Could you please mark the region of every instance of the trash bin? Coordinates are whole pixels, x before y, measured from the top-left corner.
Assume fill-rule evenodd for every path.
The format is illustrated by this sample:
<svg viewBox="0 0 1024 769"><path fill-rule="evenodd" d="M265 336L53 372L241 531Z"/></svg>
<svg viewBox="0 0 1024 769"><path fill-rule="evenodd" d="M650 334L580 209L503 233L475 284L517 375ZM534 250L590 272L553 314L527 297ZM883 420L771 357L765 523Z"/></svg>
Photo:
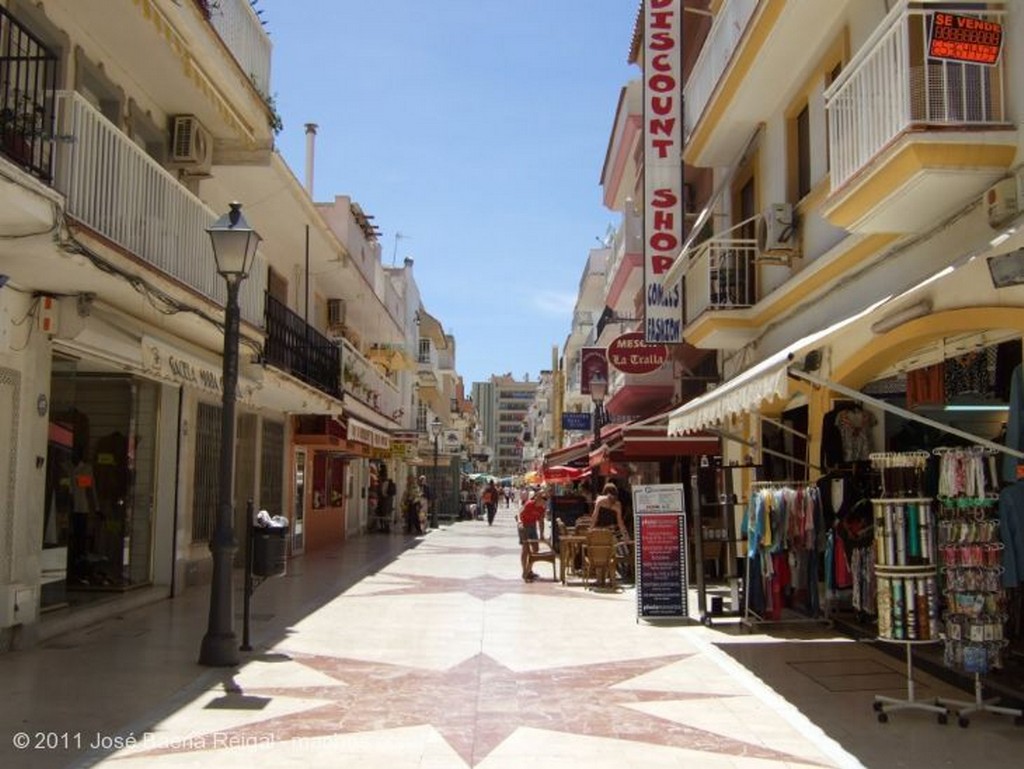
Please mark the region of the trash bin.
<svg viewBox="0 0 1024 769"><path fill-rule="evenodd" d="M273 527L253 527L253 547L252 570L253 575L259 577L271 577L282 576L286 573L287 551L287 538L289 527L285 526L275 526Z"/></svg>

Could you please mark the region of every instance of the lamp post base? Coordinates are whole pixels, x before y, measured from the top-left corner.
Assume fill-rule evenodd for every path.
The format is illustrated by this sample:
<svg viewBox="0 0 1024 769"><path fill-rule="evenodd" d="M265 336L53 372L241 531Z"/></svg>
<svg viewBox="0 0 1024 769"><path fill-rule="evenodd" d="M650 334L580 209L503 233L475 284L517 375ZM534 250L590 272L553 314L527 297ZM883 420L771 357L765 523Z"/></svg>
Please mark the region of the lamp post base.
<svg viewBox="0 0 1024 769"><path fill-rule="evenodd" d="M238 651L238 641L234 632L217 634L206 634L202 640L199 658L199 664L214 667L230 667L237 666L241 660Z"/></svg>

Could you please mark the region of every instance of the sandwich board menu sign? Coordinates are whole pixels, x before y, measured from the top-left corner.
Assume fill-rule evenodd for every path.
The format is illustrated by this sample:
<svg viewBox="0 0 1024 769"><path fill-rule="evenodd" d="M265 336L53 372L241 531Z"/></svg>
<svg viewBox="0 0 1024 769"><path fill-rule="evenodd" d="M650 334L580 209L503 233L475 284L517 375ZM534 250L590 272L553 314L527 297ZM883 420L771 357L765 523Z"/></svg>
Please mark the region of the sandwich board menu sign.
<svg viewBox="0 0 1024 769"><path fill-rule="evenodd" d="M684 488L682 484L660 484L635 487L633 492L635 569L638 618L648 619L687 618L688 606L686 516L684 506Z"/></svg>

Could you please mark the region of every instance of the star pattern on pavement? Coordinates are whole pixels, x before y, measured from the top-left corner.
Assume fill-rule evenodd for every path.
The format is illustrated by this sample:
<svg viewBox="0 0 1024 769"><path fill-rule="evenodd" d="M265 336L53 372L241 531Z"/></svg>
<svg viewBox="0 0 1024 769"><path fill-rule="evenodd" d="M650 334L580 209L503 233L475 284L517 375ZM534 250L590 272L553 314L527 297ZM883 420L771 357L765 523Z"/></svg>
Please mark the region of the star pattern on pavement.
<svg viewBox="0 0 1024 769"><path fill-rule="evenodd" d="M548 575L531 583L524 582L521 577L509 578L500 578L489 575L484 575L465 578L454 578L434 577L388 572L387 577L413 580L412 584L395 586L385 586L374 591L377 595L413 595L443 593L467 593L483 601L504 595L524 593L537 594L556 585L561 586L559 581L552 582ZM595 594L582 590L558 591L558 598L592 598Z"/></svg>
<svg viewBox="0 0 1024 769"><path fill-rule="evenodd" d="M308 709L267 720L258 720L221 733L223 742L244 744L271 736L274 741L310 739L431 724L469 766L476 766L517 729L526 727L693 750L730 756L745 756L807 765L808 759L728 737L630 708L631 704L717 698L730 695L688 693L616 686L642 675L685 659L690 655L659 657L527 671L514 671L485 654L477 654L449 670L439 671L319 655L295 655L293 660L337 680L339 686L249 687L244 697L282 697L314 699L320 701ZM151 750L148 754L194 752L185 746ZM501 708L479 709L481 700L503 704Z"/></svg>
<svg viewBox="0 0 1024 769"><path fill-rule="evenodd" d="M436 555L469 555L474 556L497 557L507 556L511 553L520 553L520 547L517 543L514 547L489 546L485 547L467 547L432 545L426 545L416 551L417 555L431 556Z"/></svg>

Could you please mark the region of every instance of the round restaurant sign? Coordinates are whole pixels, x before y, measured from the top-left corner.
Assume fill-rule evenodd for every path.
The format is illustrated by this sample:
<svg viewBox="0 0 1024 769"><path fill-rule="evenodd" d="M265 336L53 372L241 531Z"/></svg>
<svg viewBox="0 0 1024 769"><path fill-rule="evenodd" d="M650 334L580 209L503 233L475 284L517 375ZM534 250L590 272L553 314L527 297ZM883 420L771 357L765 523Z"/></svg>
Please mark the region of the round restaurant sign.
<svg viewBox="0 0 1024 769"><path fill-rule="evenodd" d="M652 344L645 342L642 332L631 332L619 336L610 343L607 351L609 364L619 371L629 374L644 374L653 372L662 366L668 359L668 347L664 344Z"/></svg>

